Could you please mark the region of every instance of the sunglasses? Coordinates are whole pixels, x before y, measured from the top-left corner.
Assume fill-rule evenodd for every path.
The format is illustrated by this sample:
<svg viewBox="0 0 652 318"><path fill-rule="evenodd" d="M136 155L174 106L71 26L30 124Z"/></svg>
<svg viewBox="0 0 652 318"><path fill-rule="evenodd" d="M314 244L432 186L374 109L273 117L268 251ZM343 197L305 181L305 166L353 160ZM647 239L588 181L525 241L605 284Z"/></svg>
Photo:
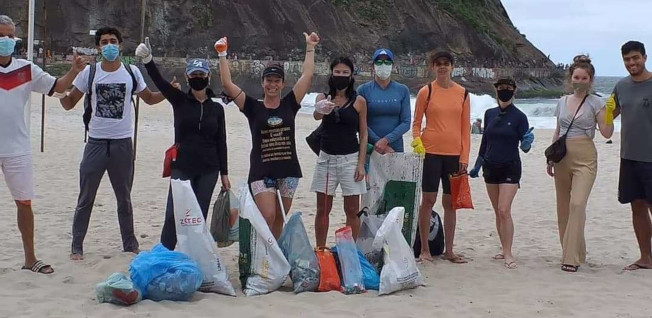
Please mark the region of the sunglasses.
<svg viewBox="0 0 652 318"><path fill-rule="evenodd" d="M334 121L336 124L340 123L340 107L335 107L332 112L332 113L334 117Z"/></svg>
<svg viewBox="0 0 652 318"><path fill-rule="evenodd" d="M374 64L378 66L382 66L383 64L386 65L391 65L394 63L390 60L378 60L374 61Z"/></svg>

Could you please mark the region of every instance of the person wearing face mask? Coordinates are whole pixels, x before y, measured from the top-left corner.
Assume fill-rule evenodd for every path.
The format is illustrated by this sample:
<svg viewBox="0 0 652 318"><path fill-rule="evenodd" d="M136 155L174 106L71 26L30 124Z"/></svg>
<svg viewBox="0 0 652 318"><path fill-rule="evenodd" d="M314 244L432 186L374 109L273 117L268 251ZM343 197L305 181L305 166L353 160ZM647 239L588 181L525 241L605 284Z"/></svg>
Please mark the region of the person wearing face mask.
<svg viewBox="0 0 652 318"><path fill-rule="evenodd" d="M284 223L283 211L287 214L291 207L292 200L302 174L296 149L295 130L295 118L301 106L301 102L310 87L315 68L314 61L315 47L319 42L319 36L314 32L310 34L304 33L306 48L301 77L286 95L282 96L285 85L284 66L272 64L263 69L261 84L264 94L263 100L258 100L245 92L232 81L227 55L228 43L226 37L220 39L213 45L219 56L220 77L225 93L247 118L252 138L248 184L256 204L275 237L280 238ZM282 198L277 200L277 193Z"/></svg>
<svg viewBox="0 0 652 318"><path fill-rule="evenodd" d="M412 132L414 152L424 155L422 185L422 199L419 211L419 231L422 249L420 256L420 260L432 261L432 257L428 248L428 238L431 214L431 210L435 203L441 180L443 194L442 203L444 210L444 227L445 247L444 258L454 263L460 264L469 262L466 258L453 252L453 246L456 223L456 213L452 206L449 175L466 172L470 148L470 102L467 90L451 79L454 61L453 55L446 51L436 51L428 57L429 66L436 75L436 79L421 89L417 94ZM426 119L425 129L421 129L424 115Z"/></svg>
<svg viewBox="0 0 652 318"><path fill-rule="evenodd" d="M553 143L561 136L566 135L566 155L558 163L548 162L547 173L554 178L556 194L559 234L563 252L561 270L569 272L576 272L581 264L585 262L586 252L584 233L587 203L597 174L597 152L593 140L597 126L601 134L606 138L611 138L614 128L613 123L605 123L606 114L605 103L601 98L591 93L595 75L595 69L587 55L578 55L573 60L573 64L568 68L567 82L574 93L560 98L556 110L557 124L553 139Z"/></svg>
<svg viewBox="0 0 652 318"><path fill-rule="evenodd" d="M498 80L495 84L498 107L489 109L485 112L484 119L485 126L479 151L474 167L468 175L473 178L478 177L479 170L482 168L487 191L489 197L496 216L496 226L500 241L502 252L493 257L504 261L505 268L515 269L517 265L512 254L512 245L514 233L514 226L511 215L511 206L520 184L522 166L519 154L519 141L521 150L526 153L530 151L534 139L533 128L529 128L527 116L513 104L516 87L516 82L512 78L506 77Z"/></svg>
<svg viewBox="0 0 652 318"><path fill-rule="evenodd" d="M374 73L374 80L361 85L357 88L357 93L367 101L368 113L367 120L368 142L374 145L374 150L382 154L396 152L404 152L403 135L410 129L411 114L409 89L404 85L392 80L391 76L394 66L394 55L389 49L381 48L374 52L372 61Z"/></svg>
<svg viewBox="0 0 652 318"><path fill-rule="evenodd" d="M365 174L364 166L366 153L367 137L366 103L363 97L359 96L354 89L354 83L353 74L354 66L351 60L345 57L338 57L330 63L331 74L329 80L329 93L317 95L313 117L317 120L322 120L323 124L320 147L320 151L313 177L311 191L317 193L317 212L315 218L315 233L317 246L325 246L329 227L329 216L332 206L332 202L338 185L340 185L344 203L344 211L346 215L346 222L353 230L353 238L356 239L360 226L360 221L357 215L360 208L360 195L366 193Z"/></svg>
<svg viewBox="0 0 652 318"><path fill-rule="evenodd" d="M221 180L223 190L230 190L231 185L228 176L225 115L223 107L211 99L216 96L209 86L211 77L209 62L203 59L194 58L187 62L185 77L189 87L187 92L182 91L177 82L168 83L162 76L153 60L148 37L144 43L139 44L136 50L135 55L141 58L149 75L156 86L170 103L173 109L175 133L174 139L175 145L178 151L176 159L172 164L170 179L189 180L205 219L207 218L211 198L219 176ZM170 250L174 250L177 242L174 217L172 193L170 188L168 193L165 220L161 236L161 243Z"/></svg>
<svg viewBox="0 0 652 318"><path fill-rule="evenodd" d="M95 42L102 55L102 61L86 67L75 79L72 91L60 101L64 109L71 110L86 93L84 120L87 125L88 137L80 167L80 192L73 220L72 235L71 260L83 260L83 242L87 232L94 201L103 175L107 170L117 201L117 210L122 239L123 252L139 253L139 245L134 232L133 221L133 211L130 195L133 181L132 176L134 155L132 137L134 133L133 121L134 110L131 106L133 92L146 103L152 105L159 103L166 98L159 92L153 92L148 89L140 71L136 66L123 64L119 58L122 45L122 35L116 28L104 27L96 31Z"/></svg>
<svg viewBox="0 0 652 318"><path fill-rule="evenodd" d="M24 264L23 269L30 270L36 273L51 274L54 270L51 266L36 258L34 248L34 215L32 209L32 201L34 194L33 169L29 129L26 124L25 117L25 107L28 103L30 94L34 92L57 97L69 87L77 74L85 67L85 61L74 52L72 66L69 72L60 78L55 78L30 61L12 57L15 50L16 39L15 34L16 28L12 19L5 15L0 15L0 98L1 102L0 113L0 166L6 184L17 208L17 221L23 244L24 254Z"/></svg>
<svg viewBox="0 0 652 318"><path fill-rule="evenodd" d="M621 134L620 167L618 189L618 201L622 204L629 204L632 212L633 227L639 248L640 258L623 269L626 270L652 269L652 223L649 215L652 210L652 137L652 73L646 67L647 56L644 44L637 41L629 41L621 46L621 54L624 65L630 75L620 80L616 85L611 96L606 103L606 112L605 121L607 125L612 124L614 118L621 114Z"/></svg>

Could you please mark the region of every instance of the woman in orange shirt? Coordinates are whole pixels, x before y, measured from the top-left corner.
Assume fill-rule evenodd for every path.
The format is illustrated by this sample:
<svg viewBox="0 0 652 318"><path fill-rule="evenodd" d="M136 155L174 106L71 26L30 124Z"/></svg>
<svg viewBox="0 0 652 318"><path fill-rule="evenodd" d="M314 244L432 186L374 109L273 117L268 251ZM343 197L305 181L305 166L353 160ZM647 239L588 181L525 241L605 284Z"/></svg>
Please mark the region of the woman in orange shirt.
<svg viewBox="0 0 652 318"><path fill-rule="evenodd" d="M456 223L456 214L451 203L449 175L467 170L470 147L470 103L466 89L452 80L451 76L453 68L454 58L449 52L440 51L429 56L429 64L436 76L434 81L420 90L417 96L412 132L414 140L412 144L416 153L425 154L423 169L422 190L422 200L419 212L419 230L422 249L420 259L431 261L432 257L428 249L428 239L431 211L436 201L440 180L442 185L443 196L442 201L444 209L445 258L454 263L464 263L469 262L463 256L453 253L453 246ZM425 128L422 132L422 121L424 114L426 118Z"/></svg>

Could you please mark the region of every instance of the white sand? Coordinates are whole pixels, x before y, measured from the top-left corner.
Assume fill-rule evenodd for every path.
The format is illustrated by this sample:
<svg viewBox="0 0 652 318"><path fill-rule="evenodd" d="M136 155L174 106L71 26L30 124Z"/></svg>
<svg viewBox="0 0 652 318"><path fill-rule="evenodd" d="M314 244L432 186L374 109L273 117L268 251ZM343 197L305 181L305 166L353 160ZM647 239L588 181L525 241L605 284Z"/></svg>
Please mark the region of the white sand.
<svg viewBox="0 0 652 318"><path fill-rule="evenodd" d="M62 111L57 100L48 98L46 152L39 153L40 111L40 95L35 95L32 116L32 137L37 197L35 201L37 257L53 265L56 274L47 276L19 270L23 262L22 245L16 224L15 207L3 181L0 187L0 207L3 211L0 232L4 234L0 259L0 317L177 317L181 315L201 317L281 317L293 316L328 317L555 317L567 316L588 317L652 317L652 271L621 272L621 268L639 258L629 208L617 203L617 191L619 136L614 136L614 144L606 145L602 137L596 137L599 156L599 173L588 207L586 234L588 249L587 263L575 275L560 271L559 263L561 255L556 219L553 181L545 173L543 152L551 137L551 131L536 131L536 144L531 154L523 155L523 181L512 210L516 228L514 251L519 266L517 270L506 270L501 261L491 260L499 249L493 214L481 179L472 180L473 199L476 209L459 211L455 250L474 260L467 265L455 265L442 260L420 266L428 286L379 298L374 290L362 295L347 296L337 292L293 294L289 288L260 297L246 298L241 293L237 268L238 244L220 250L238 294L237 299L219 295L197 293L190 302L154 302L147 300L128 308L96 303L94 286L115 271L127 271L132 254L122 253L114 196L107 176L103 181L97 197L85 245L85 261L70 262L71 224L78 193L78 169L83 143L82 104L70 112ZM163 154L173 139L171 107L164 103L157 106L142 106L141 111L135 182L132 195L136 233L144 250L158 242L162 225L168 181L160 177ZM295 198L293 211L303 211L310 238L314 241L314 218L315 195L309 192L315 158L303 139L317 124L310 116L300 115L297 121L297 143L304 175ZM232 185L237 188L247 178L250 134L244 117L233 107L227 113L229 164ZM333 231L344 223L341 198L334 202L329 243L334 243ZM472 136L472 162L480 142L479 136ZM442 211L439 202L435 210Z"/></svg>

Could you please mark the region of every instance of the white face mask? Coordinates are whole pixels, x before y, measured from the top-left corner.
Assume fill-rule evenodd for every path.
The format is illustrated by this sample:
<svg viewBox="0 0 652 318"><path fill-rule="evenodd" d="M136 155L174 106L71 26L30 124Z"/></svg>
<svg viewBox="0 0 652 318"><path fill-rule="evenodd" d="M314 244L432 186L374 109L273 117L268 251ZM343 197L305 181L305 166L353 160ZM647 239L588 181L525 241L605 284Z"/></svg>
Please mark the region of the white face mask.
<svg viewBox="0 0 652 318"><path fill-rule="evenodd" d="M382 80L387 80L391 76L392 66L393 65L374 65L375 74Z"/></svg>

